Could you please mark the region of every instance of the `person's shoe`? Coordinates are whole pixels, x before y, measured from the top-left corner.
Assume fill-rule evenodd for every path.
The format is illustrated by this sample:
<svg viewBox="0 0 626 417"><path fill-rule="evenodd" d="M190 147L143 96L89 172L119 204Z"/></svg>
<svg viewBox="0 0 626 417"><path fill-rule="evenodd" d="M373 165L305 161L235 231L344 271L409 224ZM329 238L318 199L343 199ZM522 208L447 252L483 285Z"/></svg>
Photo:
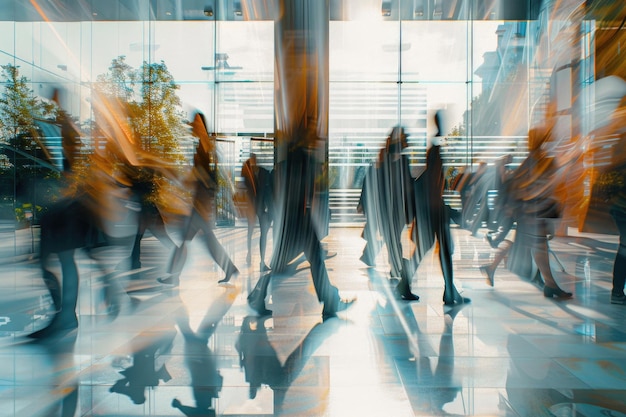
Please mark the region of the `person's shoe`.
<svg viewBox="0 0 626 417"><path fill-rule="evenodd" d="M419 296L410 292L402 294L401 293L400 298L404 301L417 301L421 298Z"/></svg>
<svg viewBox="0 0 626 417"><path fill-rule="evenodd" d="M610 302L612 304L626 305L626 296L624 293L620 294L615 294L611 293Z"/></svg>
<svg viewBox="0 0 626 417"><path fill-rule="evenodd" d="M552 298L555 297L558 299L567 299L572 298L573 294L569 292L566 292L559 288L553 288L546 285L544 285L543 290L544 297L548 298Z"/></svg>
<svg viewBox="0 0 626 417"><path fill-rule="evenodd" d="M417 301L419 300L419 296L415 294L412 293L409 288L405 285L401 285L401 281L399 281L394 290L395 297L398 299L405 301Z"/></svg>
<svg viewBox="0 0 626 417"><path fill-rule="evenodd" d="M161 277L157 278L157 281L162 284L168 286L177 287L179 284L179 280L178 276L171 276L167 277Z"/></svg>
<svg viewBox="0 0 626 417"><path fill-rule="evenodd" d="M483 265L479 267L479 268L482 274L485 276L487 284L491 286L492 288L494 285L494 272L490 265Z"/></svg>
<svg viewBox="0 0 626 417"><path fill-rule="evenodd" d="M235 270L229 271L224 278L218 281L218 284L224 284L229 283L230 279L234 277L236 278L239 274L239 270L236 268L233 269Z"/></svg>
<svg viewBox="0 0 626 417"><path fill-rule="evenodd" d="M503 233L503 231L499 229L498 231L490 231L485 234L485 238L489 244L493 249L497 249L499 245L504 238Z"/></svg>
<svg viewBox="0 0 626 417"><path fill-rule="evenodd" d="M471 303L471 299L457 295L454 299L450 300L444 298L444 305L447 306L457 306L466 304Z"/></svg>

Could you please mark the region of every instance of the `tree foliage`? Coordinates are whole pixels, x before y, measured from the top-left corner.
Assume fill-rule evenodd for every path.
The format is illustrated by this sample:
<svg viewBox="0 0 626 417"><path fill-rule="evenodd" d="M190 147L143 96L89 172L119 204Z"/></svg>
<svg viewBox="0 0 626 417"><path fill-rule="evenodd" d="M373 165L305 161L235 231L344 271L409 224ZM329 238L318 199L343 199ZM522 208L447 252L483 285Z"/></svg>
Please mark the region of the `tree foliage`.
<svg viewBox="0 0 626 417"><path fill-rule="evenodd" d="M4 145L0 154L0 195L3 201L10 201L11 206L38 207L33 213L35 222L38 210L54 197L58 172L50 170L50 155L42 141L41 135L36 123L37 119L52 122L56 116L56 107L51 103L38 98L30 87L30 81L24 76L20 74L18 65L2 65L0 74L2 90L0 97L0 144ZM16 220L22 220L19 209L15 208Z"/></svg>
<svg viewBox="0 0 626 417"><path fill-rule="evenodd" d="M17 139L21 135L34 137L37 130L35 123L36 119L55 118L55 106L51 103L45 102L35 96L27 77L20 75L18 66L8 64L1 66L2 70L0 74L4 88L3 92L0 96L0 142L8 143ZM29 150L30 143L25 143L26 150Z"/></svg>
<svg viewBox="0 0 626 417"><path fill-rule="evenodd" d="M113 99L123 107L126 113L126 120L134 138L139 140L142 150L158 158L170 168L174 167L180 177L185 168L183 164L185 157L181 150L180 140L190 136L186 119L177 92L179 88L164 62L154 63L143 62L137 70L126 62L125 55L113 59L107 73L98 76L95 86L98 93ZM124 168L133 178L135 188L141 190L143 200L158 204L164 211L175 212L180 210L178 200L188 198L187 190L181 189L178 181L172 181L164 176L162 171L144 167L131 167L126 165ZM99 118L96 113L96 127Z"/></svg>
<svg viewBox="0 0 626 417"><path fill-rule="evenodd" d="M164 62L156 63L144 62L138 70L126 63L124 55L113 59L108 72L97 77L96 87L99 92L119 100L127 106L130 125L137 137L141 139L143 149L169 161L176 162L182 162L183 158L179 145L179 140L188 134L185 122L185 117L177 92L179 88Z"/></svg>

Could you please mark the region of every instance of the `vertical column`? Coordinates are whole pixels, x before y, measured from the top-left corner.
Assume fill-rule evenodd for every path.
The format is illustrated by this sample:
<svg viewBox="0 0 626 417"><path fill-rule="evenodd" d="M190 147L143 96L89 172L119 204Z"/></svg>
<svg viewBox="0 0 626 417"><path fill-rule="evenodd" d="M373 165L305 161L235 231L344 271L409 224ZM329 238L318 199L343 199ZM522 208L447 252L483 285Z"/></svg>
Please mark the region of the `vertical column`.
<svg viewBox="0 0 626 417"><path fill-rule="evenodd" d="M304 203L309 207L315 219L314 225L320 238L326 235L329 220L328 201L328 120L329 94L329 23L330 13L329 0L279 0L275 26L275 161L277 165L285 162L296 150L305 152L310 156L307 171L310 175L291 175L278 180L283 182L277 184L279 196L279 210L291 210L297 208L299 204L284 204L285 200L303 197L289 191L303 188L307 190ZM277 226L285 228L299 227L291 222L279 222ZM290 216L292 213L282 213L278 216ZM299 232L287 230L286 235Z"/></svg>

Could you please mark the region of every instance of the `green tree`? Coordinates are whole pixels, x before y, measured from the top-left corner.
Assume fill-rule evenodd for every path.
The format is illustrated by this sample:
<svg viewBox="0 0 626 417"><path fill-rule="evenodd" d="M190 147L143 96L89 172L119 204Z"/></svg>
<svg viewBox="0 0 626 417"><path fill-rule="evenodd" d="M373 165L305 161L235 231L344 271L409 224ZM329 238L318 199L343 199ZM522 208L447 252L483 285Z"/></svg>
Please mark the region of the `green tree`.
<svg viewBox="0 0 626 417"><path fill-rule="evenodd" d="M134 89L137 82L136 76L137 74L135 69L125 62L125 56L121 56L113 59L108 73L98 75L97 80L96 88L99 92L111 97L117 97L124 102L129 103L133 101L135 96Z"/></svg>
<svg viewBox="0 0 626 417"><path fill-rule="evenodd" d="M179 88L164 62L156 63L148 63L144 61L138 70L126 63L124 55L112 60L109 72L98 76L96 85L99 92L118 99L128 107L130 125L136 134L141 140L143 149L172 162L183 162L183 157L179 145L180 138L188 135L180 99L176 93Z"/></svg>
<svg viewBox="0 0 626 417"><path fill-rule="evenodd" d="M183 110L177 92L179 88L164 62L154 63L143 62L139 69L134 68L126 62L125 55L113 59L107 73L99 75L95 87L100 94L118 100L127 112L126 116L135 138L139 139L143 150L160 158L170 166L178 166L182 171L185 158L179 144L181 139L190 135ZM178 184L172 183L157 170L138 167L128 167L136 186L143 190L144 199L157 204L168 211L175 197L187 196L187 190L180 190Z"/></svg>
<svg viewBox="0 0 626 417"><path fill-rule="evenodd" d="M27 77L20 75L18 66L8 64L1 66L0 77L3 89L0 98L0 194L3 200L17 207L23 205L36 207L45 203L51 194L50 190L56 186L55 181L59 174L51 169L49 152L42 142L36 120L54 120L56 113L55 106L38 98L30 87L30 83Z"/></svg>
<svg viewBox="0 0 626 417"><path fill-rule="evenodd" d="M55 106L36 97L34 93L30 88L30 82L26 77L19 74L19 66L8 64L2 66L1 78L4 89L3 93L0 97L0 142L5 144L15 142L19 149L28 150L33 150L38 143L37 127L35 123L35 119L50 119L55 117Z"/></svg>

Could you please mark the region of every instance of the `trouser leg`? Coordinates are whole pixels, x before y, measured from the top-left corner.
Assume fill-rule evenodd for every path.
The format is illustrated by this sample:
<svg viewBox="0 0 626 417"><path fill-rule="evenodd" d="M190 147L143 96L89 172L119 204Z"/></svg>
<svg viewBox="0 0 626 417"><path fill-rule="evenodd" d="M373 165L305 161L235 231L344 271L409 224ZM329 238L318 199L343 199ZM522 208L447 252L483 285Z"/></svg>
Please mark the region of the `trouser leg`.
<svg viewBox="0 0 626 417"><path fill-rule="evenodd" d="M624 289L626 282L626 213L612 209L611 213L619 230L619 245L615 257L613 269L612 292L615 295L621 295L624 293Z"/></svg>
<svg viewBox="0 0 626 417"><path fill-rule="evenodd" d="M336 312L340 298L337 288L331 284L327 272L323 256L320 242L315 232L313 227L309 227L305 243L304 253L311 266L311 270L313 282L316 292L319 301L324 303L324 314L330 314Z"/></svg>
<svg viewBox="0 0 626 417"><path fill-rule="evenodd" d="M78 297L79 279L78 271L74 256L74 250L68 250L58 254L60 260L63 277L62 284L62 295L61 310L59 314L61 321L72 321L76 319L76 309Z"/></svg>
<svg viewBox="0 0 626 417"><path fill-rule="evenodd" d="M216 237L211 227L204 228L204 235L208 250L213 258L218 264L225 273L228 278L237 269L226 251Z"/></svg>

